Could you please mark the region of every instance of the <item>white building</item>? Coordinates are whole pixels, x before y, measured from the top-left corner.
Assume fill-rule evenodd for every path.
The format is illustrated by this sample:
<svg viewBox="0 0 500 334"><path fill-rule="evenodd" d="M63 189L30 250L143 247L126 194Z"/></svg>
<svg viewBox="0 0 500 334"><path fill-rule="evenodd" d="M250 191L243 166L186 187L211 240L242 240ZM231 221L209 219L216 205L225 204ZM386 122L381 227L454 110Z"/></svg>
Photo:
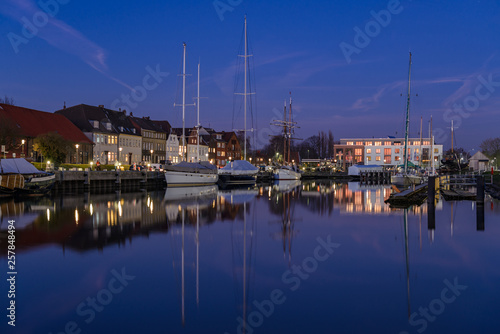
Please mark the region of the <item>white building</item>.
<svg viewBox="0 0 500 334"><path fill-rule="evenodd" d="M180 162L180 158L179 151L180 153L179 141L179 137L175 132L171 132L168 137L167 139L166 148L166 160L170 162L175 164Z"/></svg>
<svg viewBox="0 0 500 334"><path fill-rule="evenodd" d="M404 146L405 142L404 138L353 138L351 139L340 139L340 145L345 145L346 147L353 146L363 147L363 161L365 165L377 165L391 167L404 164ZM432 147L433 151L431 155L431 144L429 137L420 141L420 138L410 138L408 141L408 160L415 165L423 167L431 167L430 160L434 161L434 167L439 168L441 159L443 155L443 146L435 144Z"/></svg>

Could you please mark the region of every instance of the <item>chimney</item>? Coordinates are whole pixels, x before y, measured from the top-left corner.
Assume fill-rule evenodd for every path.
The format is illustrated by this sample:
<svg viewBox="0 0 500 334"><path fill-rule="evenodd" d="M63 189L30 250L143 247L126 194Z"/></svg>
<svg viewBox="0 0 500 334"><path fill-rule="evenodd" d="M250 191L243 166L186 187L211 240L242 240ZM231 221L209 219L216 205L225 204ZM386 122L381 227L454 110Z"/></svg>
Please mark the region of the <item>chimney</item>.
<svg viewBox="0 0 500 334"><path fill-rule="evenodd" d="M99 105L99 108L104 108L104 105Z"/></svg>
<svg viewBox="0 0 500 334"><path fill-rule="evenodd" d="M66 104L64 100L63 110L64 109L66 109Z"/></svg>

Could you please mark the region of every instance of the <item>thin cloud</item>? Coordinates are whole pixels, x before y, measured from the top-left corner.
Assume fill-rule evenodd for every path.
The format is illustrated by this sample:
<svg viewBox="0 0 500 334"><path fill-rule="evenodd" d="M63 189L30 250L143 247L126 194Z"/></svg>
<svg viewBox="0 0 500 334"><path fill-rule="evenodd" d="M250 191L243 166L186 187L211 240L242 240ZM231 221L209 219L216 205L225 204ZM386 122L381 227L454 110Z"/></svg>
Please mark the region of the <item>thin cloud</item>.
<svg viewBox="0 0 500 334"><path fill-rule="evenodd" d="M87 38L80 32L59 19L52 17L47 14L49 19L45 26L39 27L36 36L44 40L55 48L78 57L92 68L114 81L127 88L133 90L133 88L112 75L109 70L106 61L106 51L101 47ZM37 13L41 11L32 0L4 0L0 6L0 12L6 16L10 17L22 24L22 19L25 18L31 19ZM22 37L21 30L15 33ZM20 48L27 46L21 43Z"/></svg>

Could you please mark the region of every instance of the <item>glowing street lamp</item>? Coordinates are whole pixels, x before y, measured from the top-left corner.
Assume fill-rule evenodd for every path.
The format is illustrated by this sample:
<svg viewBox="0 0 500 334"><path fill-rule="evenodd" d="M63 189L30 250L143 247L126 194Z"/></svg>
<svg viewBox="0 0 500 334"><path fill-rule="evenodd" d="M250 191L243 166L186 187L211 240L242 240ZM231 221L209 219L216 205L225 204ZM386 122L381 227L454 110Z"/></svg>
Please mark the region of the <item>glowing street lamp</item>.
<svg viewBox="0 0 500 334"><path fill-rule="evenodd" d="M78 165L78 152L79 144L77 144L75 145L76 149L76 162Z"/></svg>

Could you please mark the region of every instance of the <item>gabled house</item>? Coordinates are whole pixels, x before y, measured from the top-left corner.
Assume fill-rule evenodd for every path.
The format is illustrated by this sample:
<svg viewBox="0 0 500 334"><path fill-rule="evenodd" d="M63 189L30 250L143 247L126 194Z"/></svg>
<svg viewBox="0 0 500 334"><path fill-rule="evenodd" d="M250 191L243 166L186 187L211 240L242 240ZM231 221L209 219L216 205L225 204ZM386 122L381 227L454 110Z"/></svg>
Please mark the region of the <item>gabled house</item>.
<svg viewBox="0 0 500 334"><path fill-rule="evenodd" d="M469 160L469 168L473 170L474 171L484 171L488 170L490 160L485 154L480 151L477 151Z"/></svg>
<svg viewBox="0 0 500 334"><path fill-rule="evenodd" d="M36 161L42 161L43 157L38 153L33 151L33 142L35 138L41 135L53 132L59 134L65 139L71 142L75 147L66 157L66 163L87 163L92 156L93 148L93 144L91 140L71 122L67 118L62 115L46 112L5 104L0 104L0 123L8 129L12 135L8 136L7 130L1 135L7 135L3 138L6 142L1 145L6 150L0 150L2 157L9 158L23 157L29 160Z"/></svg>
<svg viewBox="0 0 500 334"><path fill-rule="evenodd" d="M136 129L142 136L142 161L150 163L159 163L166 160L166 153L167 133L163 129L148 117L142 117L142 118L130 116L130 120Z"/></svg>
<svg viewBox="0 0 500 334"><path fill-rule="evenodd" d="M176 163L180 162L179 149L179 137L176 131L175 132L168 121L153 121L156 125L160 127L167 135L165 151L166 159L166 163Z"/></svg>
<svg viewBox="0 0 500 334"><path fill-rule="evenodd" d="M81 104L56 111L57 114L63 115L67 118L85 134L94 144L94 153L91 160L95 162L99 161L102 164L114 164L118 162L129 164L140 162L142 157L141 150L142 139L140 133L131 122L124 112L107 109L103 105L95 106Z"/></svg>
<svg viewBox="0 0 500 334"><path fill-rule="evenodd" d="M192 162L203 161L208 161L209 141L209 133L202 127L200 127L199 132L199 147L198 145L198 132L195 127L190 129L187 141L187 161ZM199 154L197 154L198 147L199 149Z"/></svg>

